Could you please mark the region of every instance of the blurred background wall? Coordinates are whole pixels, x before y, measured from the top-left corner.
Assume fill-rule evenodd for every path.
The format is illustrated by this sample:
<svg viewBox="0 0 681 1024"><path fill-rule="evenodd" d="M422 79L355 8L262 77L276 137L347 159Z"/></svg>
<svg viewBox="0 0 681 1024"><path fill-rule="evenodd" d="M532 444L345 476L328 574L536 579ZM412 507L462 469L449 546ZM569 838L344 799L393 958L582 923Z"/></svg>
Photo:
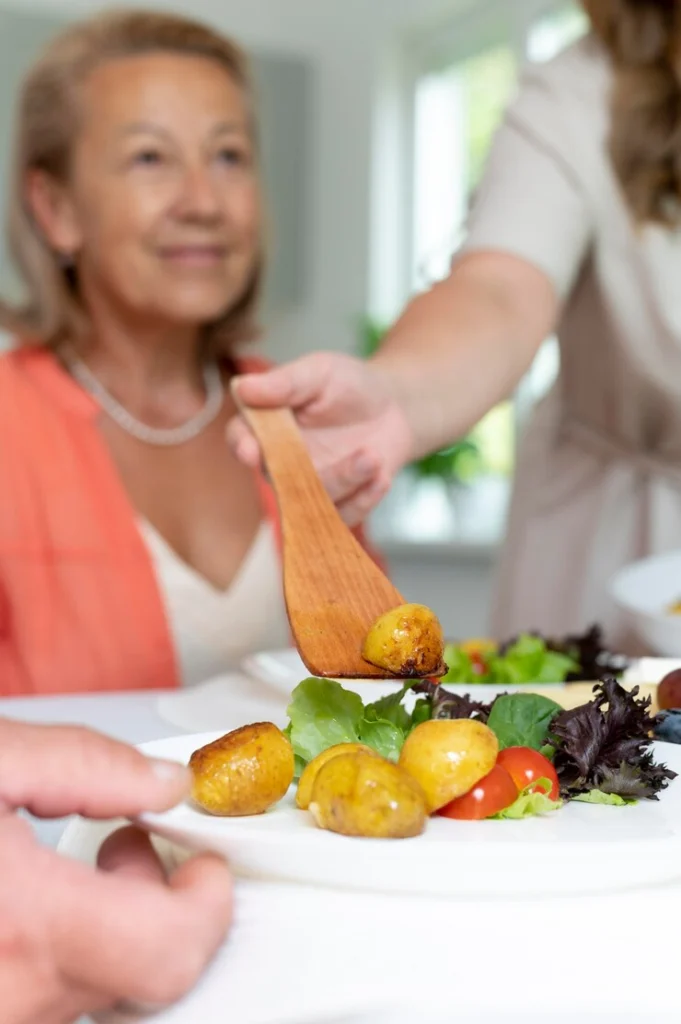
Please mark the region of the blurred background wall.
<svg viewBox="0 0 681 1024"><path fill-rule="evenodd" d="M466 206L479 178L491 138L524 61L547 59L583 31L583 19L572 0L192 0L192 4L148 0L143 6L173 9L208 20L243 43L251 52L260 93L272 255L263 346L274 359L286 359L320 347L368 354L410 295L443 275L461 237ZM449 637L484 634L495 561L503 525L516 436L532 404L552 382L558 356L549 339L516 395L486 417L469 438L406 472L376 515L372 526L390 561L396 584L410 599L424 601L438 610ZM5 193L15 94L25 67L46 39L66 21L108 5L91 0L0 0L0 186ZM0 285L5 293L18 290L5 252L0 249Z"/></svg>

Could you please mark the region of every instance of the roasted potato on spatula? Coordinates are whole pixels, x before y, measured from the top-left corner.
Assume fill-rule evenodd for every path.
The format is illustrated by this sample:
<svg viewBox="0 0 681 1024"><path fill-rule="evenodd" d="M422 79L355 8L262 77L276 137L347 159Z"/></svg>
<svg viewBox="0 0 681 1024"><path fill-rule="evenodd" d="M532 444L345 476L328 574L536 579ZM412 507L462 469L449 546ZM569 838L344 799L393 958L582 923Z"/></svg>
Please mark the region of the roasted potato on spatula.
<svg viewBox="0 0 681 1024"><path fill-rule="evenodd" d="M374 623L366 637L361 653L365 660L389 672L396 678L437 677L444 675L448 669L443 660L444 640L441 624L432 610L422 604L404 604L385 613Z"/></svg>

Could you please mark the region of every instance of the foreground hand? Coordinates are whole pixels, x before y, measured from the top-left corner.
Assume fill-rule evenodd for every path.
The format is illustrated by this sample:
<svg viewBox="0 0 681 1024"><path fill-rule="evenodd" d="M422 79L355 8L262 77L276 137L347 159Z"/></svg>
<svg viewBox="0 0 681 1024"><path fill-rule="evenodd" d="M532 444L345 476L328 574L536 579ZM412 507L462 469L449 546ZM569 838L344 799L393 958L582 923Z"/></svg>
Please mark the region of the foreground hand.
<svg viewBox="0 0 681 1024"><path fill-rule="evenodd" d="M318 473L346 522L351 526L361 522L387 492L395 474L411 457L412 439L407 419L393 393L389 381L380 370L369 362L337 353L315 353L261 374L251 374L240 378L237 387L240 400L246 405L263 408L288 407L294 412ZM260 460L258 445L243 419L239 416L229 425L228 439L234 452L243 463L255 468Z"/></svg>
<svg viewBox="0 0 681 1024"><path fill-rule="evenodd" d="M132 827L116 833L101 848L98 869L62 857L36 843L30 826L13 812L20 806L41 817L59 817L72 813L104 819L170 808L185 796L189 788L188 772L179 766L150 760L134 749L82 728L72 727L32 726L0 720L0 1013L3 1024L69 1024L85 1013L93 1013L128 1001L159 1008L179 998L194 984L222 941L231 917L230 877L225 863L208 854L190 859L167 878L147 838Z"/></svg>

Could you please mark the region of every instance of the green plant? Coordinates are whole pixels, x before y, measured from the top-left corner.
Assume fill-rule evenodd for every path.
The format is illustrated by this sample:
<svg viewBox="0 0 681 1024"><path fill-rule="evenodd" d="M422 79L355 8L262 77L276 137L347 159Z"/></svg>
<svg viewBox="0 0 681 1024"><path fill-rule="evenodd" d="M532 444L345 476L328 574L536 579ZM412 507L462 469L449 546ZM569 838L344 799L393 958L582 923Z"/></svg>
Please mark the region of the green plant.
<svg viewBox="0 0 681 1024"><path fill-rule="evenodd" d="M428 455L413 463L411 468L419 478L437 478L465 483L475 478L482 471L482 457L478 445L470 438L465 438L447 448Z"/></svg>
<svg viewBox="0 0 681 1024"><path fill-rule="evenodd" d="M469 434L448 447L427 455L411 464L410 469L420 478L437 478L447 481L466 483L470 481L483 470L482 454L478 445ZM369 358L377 351L388 328L371 317L363 316L359 322L359 343L360 355L364 358Z"/></svg>
<svg viewBox="0 0 681 1024"><path fill-rule="evenodd" d="M359 341L360 355L365 358L369 358L377 351L384 336L388 328L371 317L367 316L362 316L359 322Z"/></svg>

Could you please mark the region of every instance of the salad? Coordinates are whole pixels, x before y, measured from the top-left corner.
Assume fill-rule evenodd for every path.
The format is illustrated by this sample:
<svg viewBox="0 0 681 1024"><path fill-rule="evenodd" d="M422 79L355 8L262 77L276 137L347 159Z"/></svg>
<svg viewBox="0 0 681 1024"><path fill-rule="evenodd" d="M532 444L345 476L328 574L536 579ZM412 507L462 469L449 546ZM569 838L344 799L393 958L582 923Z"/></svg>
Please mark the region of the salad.
<svg viewBox="0 0 681 1024"><path fill-rule="evenodd" d="M594 625L583 634L569 635L559 640L544 637L537 633L524 633L502 644L488 639L475 639L445 645L444 657L448 670L442 681L447 683L510 685L570 682L580 680L596 680L606 674L617 677L627 667L628 659L612 652L604 645L602 631L598 625Z"/></svg>
<svg viewBox="0 0 681 1024"><path fill-rule="evenodd" d="M193 753L194 801L211 814L244 815L261 813L276 805L297 779L296 804L320 828L350 836L405 838L421 834L431 815L460 820L525 818L556 812L570 801L620 806L643 800L656 800L676 774L655 760L650 741L656 721L650 713L650 698L639 698L637 688L627 691L611 676L594 685L593 699L569 712L544 695L528 693L502 694L490 702L453 694L432 680L409 681L398 691L369 704L334 680L309 677L296 686L288 709L289 721L285 731L270 723L258 723L239 729Z"/></svg>

